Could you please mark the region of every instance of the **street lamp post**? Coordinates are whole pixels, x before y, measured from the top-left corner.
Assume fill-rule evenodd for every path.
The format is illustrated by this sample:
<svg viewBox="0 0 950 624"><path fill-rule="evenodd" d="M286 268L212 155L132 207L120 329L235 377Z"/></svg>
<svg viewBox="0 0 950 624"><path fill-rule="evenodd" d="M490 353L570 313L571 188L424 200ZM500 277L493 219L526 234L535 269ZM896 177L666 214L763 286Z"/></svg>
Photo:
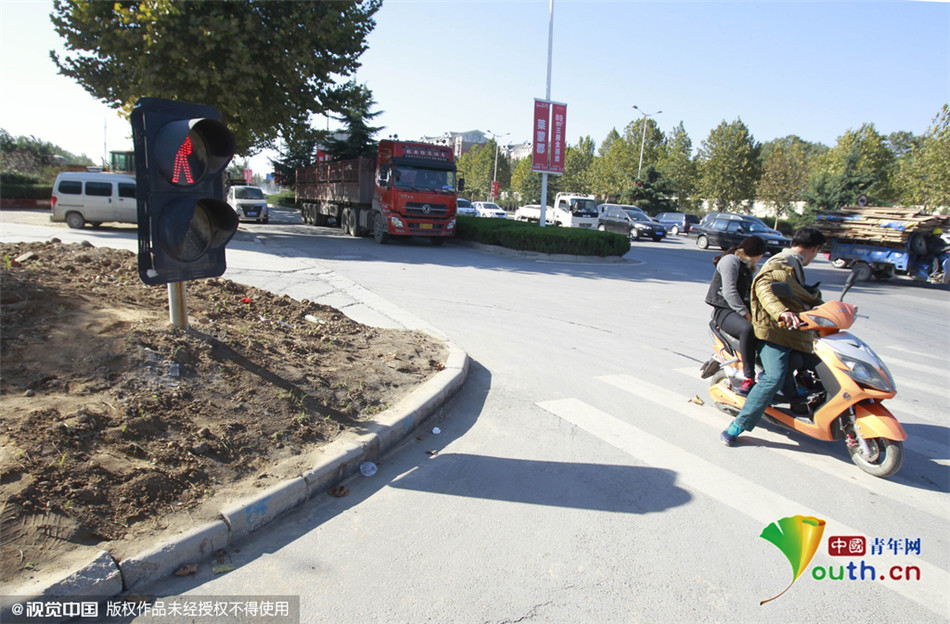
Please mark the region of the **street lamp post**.
<svg viewBox="0 0 950 624"><path fill-rule="evenodd" d="M643 115L644 115L640 154L638 168L638 177L639 179L642 167L642 161L645 142L645 132L648 118L654 115L661 114L662 110L651 113L647 113L640 109L636 104L632 107Z"/></svg>
<svg viewBox="0 0 950 624"><path fill-rule="evenodd" d="M510 135L510 133L506 133L502 135L497 135L489 130L486 130L486 133L492 136L496 143L496 151L494 164L494 168L492 189L494 190L495 183L497 180L497 170L499 147L498 138L503 138L506 136Z"/></svg>

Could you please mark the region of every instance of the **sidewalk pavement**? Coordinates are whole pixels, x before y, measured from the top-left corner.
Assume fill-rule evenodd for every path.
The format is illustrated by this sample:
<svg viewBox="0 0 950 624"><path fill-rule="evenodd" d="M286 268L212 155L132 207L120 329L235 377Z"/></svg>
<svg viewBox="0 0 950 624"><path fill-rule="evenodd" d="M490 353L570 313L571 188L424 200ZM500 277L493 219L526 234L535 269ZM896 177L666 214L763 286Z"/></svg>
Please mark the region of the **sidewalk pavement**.
<svg viewBox="0 0 950 624"><path fill-rule="evenodd" d="M268 524L289 510L325 493L329 488L356 473L363 462L375 460L410 434L460 389L468 374L470 360L467 354L417 317L308 258L285 255L286 272L296 283L306 279L306 295L288 294L334 307L358 322L379 327L426 331L446 345L448 352L445 368L393 407L367 423L365 434L346 433L320 450L318 461L307 470L248 499L220 510L218 520L202 525L131 557L117 561L107 551L98 551L63 577L38 579L24 585L0 588L0 621L8 619L12 603L28 600L105 599L135 590L172 573L183 565L207 562L216 552ZM54 236L67 243L89 238L95 245L135 249L133 241L102 240L91 230L66 230L35 225L35 221L19 220L5 210L4 219L11 227L3 228L2 240L47 240ZM257 266L262 243L251 234L239 233L228 247L229 272L234 268L238 282L242 270ZM272 273L266 282L268 290L286 292L291 284L288 280L275 283ZM13 233L14 228L23 230L19 235ZM25 228L15 228L14 221Z"/></svg>

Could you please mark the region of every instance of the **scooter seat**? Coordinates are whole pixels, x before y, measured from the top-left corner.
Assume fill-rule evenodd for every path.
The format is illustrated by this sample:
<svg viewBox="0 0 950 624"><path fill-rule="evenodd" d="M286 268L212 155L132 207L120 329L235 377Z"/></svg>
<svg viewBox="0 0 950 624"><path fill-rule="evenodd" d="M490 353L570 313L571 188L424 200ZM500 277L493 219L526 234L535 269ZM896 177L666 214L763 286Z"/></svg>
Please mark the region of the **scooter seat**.
<svg viewBox="0 0 950 624"><path fill-rule="evenodd" d="M710 330L725 346L730 355L735 356L739 348L739 340L723 331L716 323L714 320L709 320L709 326Z"/></svg>

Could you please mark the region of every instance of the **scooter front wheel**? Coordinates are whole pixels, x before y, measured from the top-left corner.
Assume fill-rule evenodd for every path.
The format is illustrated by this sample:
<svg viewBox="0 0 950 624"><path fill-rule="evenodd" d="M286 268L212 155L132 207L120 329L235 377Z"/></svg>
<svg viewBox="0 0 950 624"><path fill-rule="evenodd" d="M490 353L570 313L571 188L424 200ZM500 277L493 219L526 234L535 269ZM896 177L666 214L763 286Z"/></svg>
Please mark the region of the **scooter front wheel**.
<svg viewBox="0 0 950 624"><path fill-rule="evenodd" d="M864 471L876 477L888 477L897 473L902 466L903 458L903 447L902 442L883 438L868 438L864 440L868 445L869 454L865 454L859 443L848 444L848 452L853 462Z"/></svg>

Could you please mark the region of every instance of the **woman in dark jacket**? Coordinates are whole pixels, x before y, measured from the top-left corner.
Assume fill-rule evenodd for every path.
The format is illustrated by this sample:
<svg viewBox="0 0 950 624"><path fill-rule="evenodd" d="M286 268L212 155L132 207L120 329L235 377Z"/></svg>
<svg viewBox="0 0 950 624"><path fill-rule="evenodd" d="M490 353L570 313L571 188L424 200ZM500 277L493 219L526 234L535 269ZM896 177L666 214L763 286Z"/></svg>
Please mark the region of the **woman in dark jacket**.
<svg viewBox="0 0 950 624"><path fill-rule="evenodd" d="M745 238L739 245L724 252L713 260L716 267L705 301L713 307L712 318L721 329L739 340L739 349L743 362L744 380L736 390L740 394L746 395L755 383L756 340L751 322L750 302L751 286L757 264L766 251L765 242L759 237L754 235Z"/></svg>

